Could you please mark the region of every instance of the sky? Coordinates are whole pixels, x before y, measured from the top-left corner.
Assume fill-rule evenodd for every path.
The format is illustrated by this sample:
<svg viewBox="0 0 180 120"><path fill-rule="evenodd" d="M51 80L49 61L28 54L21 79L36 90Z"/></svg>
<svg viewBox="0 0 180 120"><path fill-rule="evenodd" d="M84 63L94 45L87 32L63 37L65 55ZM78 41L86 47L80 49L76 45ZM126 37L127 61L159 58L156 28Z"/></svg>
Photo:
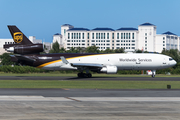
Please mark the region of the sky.
<svg viewBox="0 0 180 120"><path fill-rule="evenodd" d="M180 0L0 0L0 39L7 38L7 39L12 38L6 25L15 25L27 36L34 36L38 39L41 39L45 42L52 42L53 35L57 33L61 33L61 25L66 24L70 24L76 27L81 27L91 29L98 27L106 27L114 29L118 29L122 27L131 27L138 28L139 25L148 22L157 26L157 34L161 34L168 31L180 36Z"/></svg>

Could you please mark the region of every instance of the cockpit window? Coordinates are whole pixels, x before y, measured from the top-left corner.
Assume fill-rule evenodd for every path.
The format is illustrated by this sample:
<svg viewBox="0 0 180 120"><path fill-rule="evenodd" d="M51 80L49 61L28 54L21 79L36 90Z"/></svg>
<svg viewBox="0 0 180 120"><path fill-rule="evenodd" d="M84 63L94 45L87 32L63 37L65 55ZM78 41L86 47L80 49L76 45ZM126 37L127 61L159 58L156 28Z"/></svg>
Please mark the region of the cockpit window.
<svg viewBox="0 0 180 120"><path fill-rule="evenodd" d="M169 58L169 61L172 61L173 59L174 58Z"/></svg>

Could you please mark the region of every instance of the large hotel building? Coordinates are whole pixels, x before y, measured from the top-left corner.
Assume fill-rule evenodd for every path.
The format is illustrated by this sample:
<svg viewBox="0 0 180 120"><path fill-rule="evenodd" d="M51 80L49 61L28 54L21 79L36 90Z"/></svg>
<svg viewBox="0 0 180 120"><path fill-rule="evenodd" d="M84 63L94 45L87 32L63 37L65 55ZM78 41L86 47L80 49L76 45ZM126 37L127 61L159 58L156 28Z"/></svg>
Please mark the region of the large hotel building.
<svg viewBox="0 0 180 120"><path fill-rule="evenodd" d="M138 30L137 28L120 28L116 30L109 28L96 28L91 30L86 28L75 28L74 26L67 24L62 25L61 28L61 34L55 34L53 37L53 43L57 41L60 45L60 47L64 47L67 50L71 48L72 47L80 47L87 48L85 47L96 45L100 50L104 50L108 48L113 49L115 49L124 48L126 52L132 52L138 49L145 51L154 52L159 52L159 53L164 49L168 49L166 50L172 49L176 49L180 50L180 37L173 33L169 32L170 31L160 34L156 34L156 26L150 23L145 23L138 26Z"/></svg>

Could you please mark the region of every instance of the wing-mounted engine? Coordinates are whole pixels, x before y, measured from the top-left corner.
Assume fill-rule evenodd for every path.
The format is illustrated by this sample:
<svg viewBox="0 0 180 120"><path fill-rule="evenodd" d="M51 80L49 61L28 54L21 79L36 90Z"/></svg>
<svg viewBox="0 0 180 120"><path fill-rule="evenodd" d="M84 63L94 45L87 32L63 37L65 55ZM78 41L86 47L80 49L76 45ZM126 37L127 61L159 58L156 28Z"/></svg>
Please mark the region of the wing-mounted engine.
<svg viewBox="0 0 180 120"><path fill-rule="evenodd" d="M117 72L117 67L115 66L107 66L103 67L100 71L100 72L110 74L116 74Z"/></svg>
<svg viewBox="0 0 180 120"><path fill-rule="evenodd" d="M15 53L16 54L31 54L43 52L43 44L37 44L23 45L15 45L15 44L11 46L5 45L4 44L4 49L5 47L6 51Z"/></svg>

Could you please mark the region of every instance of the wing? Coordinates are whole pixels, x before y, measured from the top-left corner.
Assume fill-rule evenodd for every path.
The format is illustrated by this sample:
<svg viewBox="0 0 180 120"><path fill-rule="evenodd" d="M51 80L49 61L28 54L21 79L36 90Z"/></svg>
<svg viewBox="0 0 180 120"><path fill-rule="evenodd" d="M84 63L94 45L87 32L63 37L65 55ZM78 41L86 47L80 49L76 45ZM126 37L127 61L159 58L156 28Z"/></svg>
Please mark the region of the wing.
<svg viewBox="0 0 180 120"><path fill-rule="evenodd" d="M59 57L61 58L63 63L65 64L69 64L73 67L82 68L88 68L90 70L98 70L103 68L103 65L101 64L85 63L69 63L63 56Z"/></svg>

